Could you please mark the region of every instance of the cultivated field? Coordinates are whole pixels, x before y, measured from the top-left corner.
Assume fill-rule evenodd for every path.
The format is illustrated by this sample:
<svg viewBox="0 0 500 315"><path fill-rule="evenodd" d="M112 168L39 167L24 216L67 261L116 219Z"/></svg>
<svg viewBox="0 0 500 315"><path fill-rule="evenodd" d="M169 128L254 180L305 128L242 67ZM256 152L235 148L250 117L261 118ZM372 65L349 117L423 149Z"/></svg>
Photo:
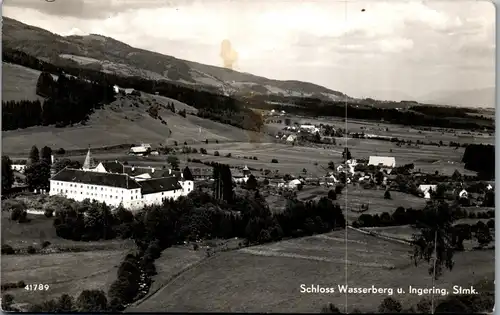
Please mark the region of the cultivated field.
<svg viewBox="0 0 500 315"><path fill-rule="evenodd" d="M12 294L16 303L27 303L32 304L41 303L48 299L57 298L64 294L68 294L77 297L84 289L95 289L107 291L110 285L116 278L117 268L127 253L125 250L114 250L112 251L94 251L90 252L23 255L2 255L1 267L2 275L2 284L23 281L28 285L42 284L49 285L48 291L28 291L23 288L15 289L2 292Z"/></svg>
<svg viewBox="0 0 500 315"><path fill-rule="evenodd" d="M318 312L324 304L331 302L341 309L345 302L345 294L312 294L300 293L300 285L321 285L325 287L333 287L346 283L345 262L346 252L348 264L347 282L350 286L367 287L375 286L407 289L409 284L415 287L430 287L432 283L427 271L427 265L414 266L409 257L410 248L399 243L389 242L349 230L347 252L344 243L345 230L266 245L247 248L232 252L223 253L185 272L136 308L129 310L146 312L151 311L195 312L199 311L232 312ZM446 272L436 283L437 287L450 289L454 285L472 285L482 280L488 279L492 280L494 276L494 251L479 251L471 253L456 253L456 264L452 272ZM386 295L380 294L348 295L348 306L365 311L375 311L381 301ZM405 305L416 304L423 296L402 294L394 296Z"/></svg>
<svg viewBox="0 0 500 315"><path fill-rule="evenodd" d="M370 208L362 214L381 215L384 212L391 214L400 206L406 208L420 209L425 206L426 200L409 194L395 191L390 191L391 199L384 199L384 194L385 190L368 189L364 189L358 186L355 187L349 186L344 190L342 195L337 195L337 201L344 209L346 202L348 206L347 219L350 222L358 218L361 214L354 212L359 210L362 204L367 204Z"/></svg>
<svg viewBox="0 0 500 315"><path fill-rule="evenodd" d="M494 144L494 133L480 132L470 132L465 130L453 129L449 129L449 131L444 131L437 128L430 128L433 130L419 130L406 126L381 122L367 121L355 119L347 119L347 125L343 119L338 117L318 118L290 117L292 122L297 122L300 124L327 124L332 125L338 128L346 129L350 132L354 132L384 136L396 137L400 139L416 141L419 140L426 142L432 141L437 142L442 141L446 144L450 141L462 143L475 143ZM279 124L274 123L266 125L273 130L280 130L284 128L285 124ZM284 117L276 118L284 121Z"/></svg>

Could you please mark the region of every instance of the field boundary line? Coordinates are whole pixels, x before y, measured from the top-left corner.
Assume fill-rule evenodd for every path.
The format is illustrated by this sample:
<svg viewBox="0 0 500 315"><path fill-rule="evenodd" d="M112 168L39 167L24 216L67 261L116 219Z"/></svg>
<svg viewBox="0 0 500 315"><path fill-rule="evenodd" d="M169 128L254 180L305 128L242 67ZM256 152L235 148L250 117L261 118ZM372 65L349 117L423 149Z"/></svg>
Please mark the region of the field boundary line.
<svg viewBox="0 0 500 315"><path fill-rule="evenodd" d="M388 236L380 234L376 232L372 232L356 228L355 228L351 226L346 226L351 229L362 233L368 235L374 236L374 237L382 239L399 243L407 245L412 245L412 243L406 240Z"/></svg>
<svg viewBox="0 0 500 315"><path fill-rule="evenodd" d="M154 296L181 276L183 274L188 271L205 263L216 257L220 256L216 254L215 254L192 264L178 272L173 275L165 281L163 285L162 285L157 289L151 292L150 292L145 296L137 301L134 302L128 306L127 305L127 309L131 307L137 307L139 306L150 298Z"/></svg>

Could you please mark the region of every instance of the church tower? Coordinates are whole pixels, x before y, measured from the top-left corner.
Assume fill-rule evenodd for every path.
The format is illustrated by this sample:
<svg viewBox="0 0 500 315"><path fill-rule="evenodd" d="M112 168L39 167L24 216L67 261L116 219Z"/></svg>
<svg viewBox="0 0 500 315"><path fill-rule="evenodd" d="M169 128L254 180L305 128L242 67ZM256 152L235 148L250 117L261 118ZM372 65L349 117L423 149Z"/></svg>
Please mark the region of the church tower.
<svg viewBox="0 0 500 315"><path fill-rule="evenodd" d="M91 155L90 148L89 146L89 148L83 165L82 170L86 171L90 171L94 169L96 167L95 162Z"/></svg>

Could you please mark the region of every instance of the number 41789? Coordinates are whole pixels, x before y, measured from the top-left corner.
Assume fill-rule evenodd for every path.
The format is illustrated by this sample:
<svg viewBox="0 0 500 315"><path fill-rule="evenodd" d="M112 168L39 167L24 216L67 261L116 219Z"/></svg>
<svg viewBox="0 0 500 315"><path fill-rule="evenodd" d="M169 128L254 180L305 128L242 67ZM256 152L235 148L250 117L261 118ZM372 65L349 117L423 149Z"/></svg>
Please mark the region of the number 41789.
<svg viewBox="0 0 500 315"><path fill-rule="evenodd" d="M29 284L25 286L25 290L30 291L47 291L49 289L49 285L47 284Z"/></svg>

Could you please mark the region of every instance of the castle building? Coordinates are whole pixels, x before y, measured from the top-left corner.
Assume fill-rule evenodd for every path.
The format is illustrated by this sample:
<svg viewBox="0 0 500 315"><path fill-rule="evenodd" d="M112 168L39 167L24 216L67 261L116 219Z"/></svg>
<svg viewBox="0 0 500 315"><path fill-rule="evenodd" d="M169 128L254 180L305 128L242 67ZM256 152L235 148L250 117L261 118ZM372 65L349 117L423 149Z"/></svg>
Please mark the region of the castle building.
<svg viewBox="0 0 500 315"><path fill-rule="evenodd" d="M190 180L185 180L182 172L164 169L158 170L154 168L127 166L117 161L96 163L92 157L89 149L83 165L82 169L65 168L53 176L50 180L50 195L59 195L79 201L86 199L100 201L114 207L121 205L130 210L138 210L147 205L161 204L164 200L171 199L175 200L179 197L188 195L194 188L194 182Z"/></svg>

